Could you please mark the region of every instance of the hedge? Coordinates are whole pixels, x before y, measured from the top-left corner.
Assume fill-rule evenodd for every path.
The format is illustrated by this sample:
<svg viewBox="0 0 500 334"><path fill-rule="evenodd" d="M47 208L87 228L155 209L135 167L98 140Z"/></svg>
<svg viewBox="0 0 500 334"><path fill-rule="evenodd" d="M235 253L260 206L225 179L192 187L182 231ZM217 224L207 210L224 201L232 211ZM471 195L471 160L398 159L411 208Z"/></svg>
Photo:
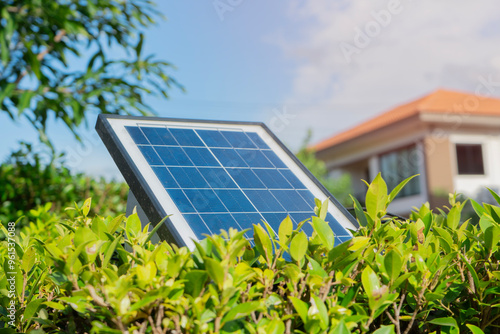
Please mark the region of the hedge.
<svg viewBox="0 0 500 334"><path fill-rule="evenodd" d="M355 209L360 228L353 232L353 239L341 244L335 244L333 233L325 219L328 204L316 201L315 216L295 227L287 217L276 232L263 222L253 226L254 248L244 237L243 232L232 229L199 241L193 251L166 243L152 244L146 227L142 231L138 215L111 217L89 216L91 201L87 200L83 206L75 208L67 221L42 207L30 214L36 219L16 233L14 244L5 239L0 246L2 270L0 274L0 333L343 333L498 333L500 326L500 271L499 267L500 207L470 201L480 218L478 226L460 220L464 204L451 195L450 206L434 214L427 203L415 210L407 220L386 216L387 207L405 183L388 193L385 183L379 175L368 187L365 210L354 200ZM311 224L315 231L309 239L301 229L302 224ZM9 235L9 225L4 222L3 232ZM14 280L9 280L13 271L17 273ZM500 197L493 193L499 204Z"/></svg>

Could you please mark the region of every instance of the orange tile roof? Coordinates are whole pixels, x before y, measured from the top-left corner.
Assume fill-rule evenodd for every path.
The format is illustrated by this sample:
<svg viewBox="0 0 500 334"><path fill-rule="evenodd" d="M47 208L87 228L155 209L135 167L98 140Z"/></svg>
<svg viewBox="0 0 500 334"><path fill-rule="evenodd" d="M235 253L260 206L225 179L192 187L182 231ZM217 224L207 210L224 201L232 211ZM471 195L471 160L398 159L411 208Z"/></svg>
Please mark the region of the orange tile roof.
<svg viewBox="0 0 500 334"><path fill-rule="evenodd" d="M443 113L470 114L500 116L500 99L489 98L466 93L459 92L440 89L426 96L388 111L345 131L335 135L312 146L314 150L319 151L327 149L331 147L382 128L389 125L418 114L429 112L434 113Z"/></svg>

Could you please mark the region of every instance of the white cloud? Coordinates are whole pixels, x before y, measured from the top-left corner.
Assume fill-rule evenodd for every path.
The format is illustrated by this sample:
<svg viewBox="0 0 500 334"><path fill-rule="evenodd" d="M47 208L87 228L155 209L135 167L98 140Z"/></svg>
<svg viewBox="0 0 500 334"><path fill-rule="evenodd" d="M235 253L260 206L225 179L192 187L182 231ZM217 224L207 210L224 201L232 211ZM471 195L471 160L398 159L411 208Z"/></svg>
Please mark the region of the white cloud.
<svg viewBox="0 0 500 334"><path fill-rule="evenodd" d="M290 112L297 115L282 136L293 147L297 147L302 133L308 128L314 128L316 141L343 130L397 104L423 95L439 87L473 91L479 82L478 77L492 75L500 80L500 24L500 14L497 0L482 0L473 2L466 0L359 0L353 1L337 0L295 0L290 5L288 15L296 28L275 40L283 49L287 56L295 60L297 65L294 71L293 89L286 103ZM358 48L349 61L340 46Z"/></svg>

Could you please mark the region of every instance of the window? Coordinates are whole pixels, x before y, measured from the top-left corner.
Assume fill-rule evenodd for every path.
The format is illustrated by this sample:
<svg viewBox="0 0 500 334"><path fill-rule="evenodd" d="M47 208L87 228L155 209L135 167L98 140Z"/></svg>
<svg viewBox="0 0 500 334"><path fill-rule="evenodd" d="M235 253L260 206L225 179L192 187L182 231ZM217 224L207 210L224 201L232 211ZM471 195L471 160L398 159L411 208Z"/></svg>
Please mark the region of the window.
<svg viewBox="0 0 500 334"><path fill-rule="evenodd" d="M484 175L484 167L482 149L482 144L456 144L456 151L458 171L458 175Z"/></svg>
<svg viewBox="0 0 500 334"><path fill-rule="evenodd" d="M393 189L401 182L407 178L414 175L419 174L420 156L415 146L406 148L385 154L380 156L380 168L382 176L386 182L389 190ZM418 178L414 178L402 189L398 196L399 197L405 197L420 194L420 184Z"/></svg>

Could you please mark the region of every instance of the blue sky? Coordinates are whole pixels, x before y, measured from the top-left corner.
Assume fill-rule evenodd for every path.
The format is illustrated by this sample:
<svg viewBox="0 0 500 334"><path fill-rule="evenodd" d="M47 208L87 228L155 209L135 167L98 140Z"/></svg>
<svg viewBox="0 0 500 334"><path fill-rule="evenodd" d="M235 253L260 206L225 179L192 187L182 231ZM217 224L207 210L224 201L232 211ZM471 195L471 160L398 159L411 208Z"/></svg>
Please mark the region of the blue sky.
<svg viewBox="0 0 500 334"><path fill-rule="evenodd" d="M290 148L297 150L309 127L314 130L314 140L320 140L345 129L395 105L419 97L440 87L473 92L482 81L489 80L492 95L500 96L500 34L500 14L496 0L483 0L473 3L466 0L422 0L417 2L409 0L308 0L266 1L260 0L218 1L158 1L158 9L168 18L146 32L145 51L174 64L178 68L172 75L186 87L186 93L171 91L171 100L147 99L160 116L208 119L260 121L267 123ZM96 115L88 118L88 129L84 131L84 147L77 143L63 126L52 122L48 131L58 149L67 152L69 165L92 174L119 178L119 173L93 129ZM0 114L0 130L3 135L0 157L5 157L20 141L37 142L37 134L26 123L14 124ZM231 9L222 13L217 11L214 4Z"/></svg>

